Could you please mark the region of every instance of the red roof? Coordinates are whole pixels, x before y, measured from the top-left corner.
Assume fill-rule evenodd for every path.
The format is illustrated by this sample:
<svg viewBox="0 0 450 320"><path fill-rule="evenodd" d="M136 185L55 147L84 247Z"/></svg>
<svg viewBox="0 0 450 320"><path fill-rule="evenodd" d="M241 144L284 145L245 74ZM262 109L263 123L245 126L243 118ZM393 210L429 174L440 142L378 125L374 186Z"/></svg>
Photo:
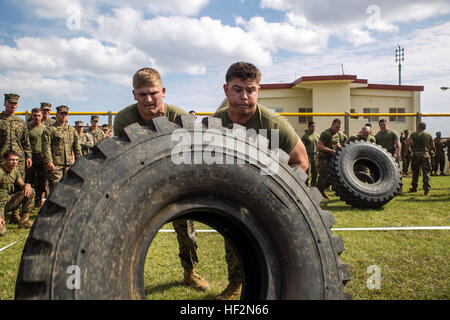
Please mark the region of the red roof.
<svg viewBox="0 0 450 320"><path fill-rule="evenodd" d="M363 87L366 89L396 90L415 91L424 91L424 87L422 86L399 85L381 84L369 84L366 79L358 79L356 75L326 75L322 76L305 76L301 77L294 81L290 83L283 83L261 84L261 89L288 89L293 87L302 82L311 81L349 80L353 83L358 83L367 84L367 87Z"/></svg>

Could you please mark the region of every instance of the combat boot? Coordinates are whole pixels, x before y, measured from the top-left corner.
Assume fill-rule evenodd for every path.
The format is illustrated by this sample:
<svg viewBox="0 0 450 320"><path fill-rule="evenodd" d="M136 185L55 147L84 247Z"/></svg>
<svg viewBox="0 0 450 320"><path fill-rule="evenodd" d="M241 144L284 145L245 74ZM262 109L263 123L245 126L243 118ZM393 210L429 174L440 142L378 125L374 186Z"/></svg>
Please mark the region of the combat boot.
<svg viewBox="0 0 450 320"><path fill-rule="evenodd" d="M409 193L412 193L417 192L417 189L412 187L409 189Z"/></svg>
<svg viewBox="0 0 450 320"><path fill-rule="evenodd" d="M10 223L13 224L18 224L21 218L20 217L20 213L19 209L15 209L14 211L13 209L10 219Z"/></svg>
<svg viewBox="0 0 450 320"><path fill-rule="evenodd" d="M22 229L23 228L27 229L31 228L31 227L33 223L29 220L29 213L25 213L21 215L23 216L18 224L18 229Z"/></svg>
<svg viewBox="0 0 450 320"><path fill-rule="evenodd" d="M184 272L184 278L183 283L194 288L195 289L201 291L209 291L211 288L207 281L194 272L192 269L185 269Z"/></svg>
<svg viewBox="0 0 450 320"><path fill-rule="evenodd" d="M430 190L424 190L424 195L428 197L430 197Z"/></svg>
<svg viewBox="0 0 450 320"><path fill-rule="evenodd" d="M232 300L237 297L241 295L242 287L242 283L238 282L230 282L226 288L222 292L219 296L217 296L216 300Z"/></svg>

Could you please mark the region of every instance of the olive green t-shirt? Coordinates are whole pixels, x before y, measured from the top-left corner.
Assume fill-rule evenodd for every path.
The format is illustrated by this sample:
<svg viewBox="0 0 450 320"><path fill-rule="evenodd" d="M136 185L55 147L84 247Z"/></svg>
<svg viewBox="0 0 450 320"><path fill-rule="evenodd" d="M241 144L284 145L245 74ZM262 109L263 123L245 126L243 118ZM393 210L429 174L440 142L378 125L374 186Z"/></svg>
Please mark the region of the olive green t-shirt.
<svg viewBox="0 0 450 320"><path fill-rule="evenodd" d="M321 133L319 140L323 143L324 146L330 149L335 150L336 150L339 142L341 146L342 146L344 142L346 142L348 138L345 134L341 132L333 133L329 127L328 129L327 129ZM321 151L319 151L319 156L322 157L331 157L331 155L325 152Z"/></svg>
<svg viewBox="0 0 450 320"><path fill-rule="evenodd" d="M433 140L432 136L428 133L423 131L415 131L417 132L413 132L410 136L410 139L412 139L412 151L413 153L418 152L429 152L431 143Z"/></svg>
<svg viewBox="0 0 450 320"><path fill-rule="evenodd" d="M141 126L146 125L147 121L143 119L140 115L138 111L137 104L132 104L118 112L114 119L113 130L114 136L119 136L125 127L133 123L139 123ZM164 103L164 115L170 120L168 121L174 122L176 117L180 115L188 114L189 113L180 108L176 106Z"/></svg>
<svg viewBox="0 0 450 320"><path fill-rule="evenodd" d="M376 138L374 136L370 135L369 134L365 140L360 134L357 135L353 135L349 137L348 142L355 141L365 141L373 143L376 143Z"/></svg>
<svg viewBox="0 0 450 320"><path fill-rule="evenodd" d="M14 191L14 185L17 180L21 178L21 174L17 168L14 168L11 172L7 172L4 168L3 165L0 165L0 203L3 202L7 202L10 198L11 195Z"/></svg>
<svg viewBox="0 0 450 320"><path fill-rule="evenodd" d="M32 153L38 153L38 154L42 153L42 134L46 127L45 125L41 124L40 126L36 126L32 124L28 124L28 129Z"/></svg>
<svg viewBox="0 0 450 320"><path fill-rule="evenodd" d="M306 150L308 154L313 154L317 153L317 144L319 139L319 135L314 132L312 133L309 132L309 130L306 130L304 135L301 137L302 141L305 146Z"/></svg>
<svg viewBox="0 0 450 320"><path fill-rule="evenodd" d="M271 129L278 130L278 137L279 139L278 144L279 148L289 154L295 146L300 138L287 120L281 116L261 105L257 105L255 114L244 124L241 125L249 129L254 129L258 134L261 129L267 129L267 137L270 142L270 146L273 146ZM213 117L221 118L223 127L228 127L229 124L233 123L229 117L228 112L228 107L219 110L214 113Z"/></svg>
<svg viewBox="0 0 450 320"><path fill-rule="evenodd" d="M396 143L399 139L399 137L396 131L389 129L388 128L385 132L380 131L375 135L376 141L377 144L380 145L392 154L394 153L395 149Z"/></svg>

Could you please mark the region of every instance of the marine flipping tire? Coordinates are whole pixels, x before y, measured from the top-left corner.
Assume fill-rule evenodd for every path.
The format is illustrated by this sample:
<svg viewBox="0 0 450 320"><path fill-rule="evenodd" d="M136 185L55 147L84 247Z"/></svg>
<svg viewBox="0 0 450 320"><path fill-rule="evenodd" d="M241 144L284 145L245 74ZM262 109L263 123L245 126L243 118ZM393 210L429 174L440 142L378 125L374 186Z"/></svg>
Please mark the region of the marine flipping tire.
<svg viewBox="0 0 450 320"><path fill-rule="evenodd" d="M356 141L343 145L332 158L330 162L329 172L333 189L340 198L348 204L360 208L378 208L384 205L394 198L401 188L401 172L398 164L392 156L383 148L376 144L364 141ZM359 170L360 167L365 167L369 169L370 174Z"/></svg>
<svg viewBox="0 0 450 320"><path fill-rule="evenodd" d="M349 267L340 261L339 256L344 249L342 238L331 234L330 229L334 222L332 214L319 208L321 196L316 188L309 189L304 183L306 176L301 169L293 169L288 166L288 155L283 152L257 150L251 142L258 138L266 144L268 140L260 136L247 136L245 128L238 125L224 129L219 118L206 118L203 125L195 122L190 115L177 118L178 125L170 122L166 117L158 117L142 127L135 123L126 127L122 136L104 140L94 147L94 151L78 160L53 191L35 220L24 248L17 278L15 299L145 299L144 282L144 263L151 241L164 224L178 218L185 218L206 223L221 233L233 246L243 269L245 278L242 299L346 299L351 297L344 292L344 285L350 278ZM189 160L208 152L212 155L225 157L234 164L175 164L170 157L179 142L170 139L181 126L186 131L185 137L191 137L193 142L186 150ZM207 149L231 132L250 152L243 152L232 145L220 150ZM265 163L276 161L279 156L280 162L278 172L271 174L261 174ZM194 131L199 125L202 133L209 132L214 142L197 142ZM67 286L77 267L79 272L79 284ZM256 151L262 152L255 158Z"/></svg>

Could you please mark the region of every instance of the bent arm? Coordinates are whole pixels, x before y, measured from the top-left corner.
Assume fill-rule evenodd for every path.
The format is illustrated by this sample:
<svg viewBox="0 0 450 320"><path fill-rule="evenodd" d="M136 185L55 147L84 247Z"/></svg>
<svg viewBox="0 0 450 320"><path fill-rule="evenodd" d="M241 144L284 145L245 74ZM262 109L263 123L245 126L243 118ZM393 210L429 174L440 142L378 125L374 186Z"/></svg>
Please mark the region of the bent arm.
<svg viewBox="0 0 450 320"><path fill-rule="evenodd" d="M300 138L297 143L294 147L289 154L290 158L288 164L292 167L300 167L305 171L308 169L309 165L308 157L306 149Z"/></svg>

